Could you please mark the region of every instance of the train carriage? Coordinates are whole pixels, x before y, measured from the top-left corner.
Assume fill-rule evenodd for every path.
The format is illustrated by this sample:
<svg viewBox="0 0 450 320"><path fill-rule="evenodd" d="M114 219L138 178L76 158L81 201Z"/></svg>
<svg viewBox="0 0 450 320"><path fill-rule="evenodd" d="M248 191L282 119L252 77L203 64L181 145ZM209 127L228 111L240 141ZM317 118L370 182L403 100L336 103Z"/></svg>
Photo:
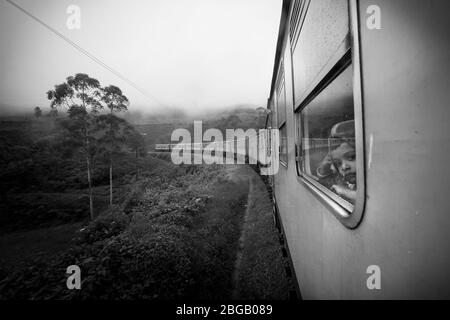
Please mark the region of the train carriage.
<svg viewBox="0 0 450 320"><path fill-rule="evenodd" d="M450 188L450 128L449 87L450 53L448 39L450 2L434 0L284 0L268 107L271 111L267 126L280 129L279 172L272 177L275 206L282 227L301 296L308 299L450 298L450 205L447 199Z"/></svg>

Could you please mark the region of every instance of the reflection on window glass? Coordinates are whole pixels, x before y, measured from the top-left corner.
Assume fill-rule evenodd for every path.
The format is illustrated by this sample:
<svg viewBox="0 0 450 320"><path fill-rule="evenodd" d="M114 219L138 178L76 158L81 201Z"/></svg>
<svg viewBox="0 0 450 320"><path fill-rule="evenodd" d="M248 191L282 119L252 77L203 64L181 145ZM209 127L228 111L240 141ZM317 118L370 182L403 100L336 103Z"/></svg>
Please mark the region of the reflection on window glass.
<svg viewBox="0 0 450 320"><path fill-rule="evenodd" d="M280 150L279 159L281 163L287 164L288 160L287 141L287 129L286 125L282 125L284 126L278 130L280 130L279 140L280 138Z"/></svg>
<svg viewBox="0 0 450 320"><path fill-rule="evenodd" d="M300 112L301 129L301 157L300 170L323 186L351 204L355 203L357 184L354 113L352 79L352 66L349 66L325 88Z"/></svg>
<svg viewBox="0 0 450 320"><path fill-rule="evenodd" d="M286 97L284 79L282 79L282 81L279 85L279 87L277 93L277 111L278 123L278 127L281 127L286 121Z"/></svg>

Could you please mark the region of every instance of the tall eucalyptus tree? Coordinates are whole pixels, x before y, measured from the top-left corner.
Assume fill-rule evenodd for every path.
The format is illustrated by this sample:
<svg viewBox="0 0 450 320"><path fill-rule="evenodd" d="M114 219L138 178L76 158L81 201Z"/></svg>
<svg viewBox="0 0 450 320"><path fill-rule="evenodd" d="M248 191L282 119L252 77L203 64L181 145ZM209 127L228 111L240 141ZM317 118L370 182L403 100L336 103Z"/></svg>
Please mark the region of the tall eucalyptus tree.
<svg viewBox="0 0 450 320"><path fill-rule="evenodd" d="M128 99L122 92L120 88L111 85L102 89L102 97L101 99L109 110L109 116L106 118L109 129L108 136L109 167L110 193L110 208L113 204L113 155L124 141L125 137L123 124L126 123L121 119L114 116L114 112L126 111L129 105Z"/></svg>
<svg viewBox="0 0 450 320"><path fill-rule="evenodd" d="M101 100L102 94L99 81L86 74L79 73L74 76L69 76L63 84L55 85L55 89L47 91L47 98L52 101L50 105L52 109L64 107L68 109L69 121L66 126L70 133L72 138L77 142L85 157L87 170L87 176L89 192L90 219L94 218L93 196L92 183L92 169L94 156L97 151L96 142L98 138L97 121L97 116L99 111L102 107Z"/></svg>

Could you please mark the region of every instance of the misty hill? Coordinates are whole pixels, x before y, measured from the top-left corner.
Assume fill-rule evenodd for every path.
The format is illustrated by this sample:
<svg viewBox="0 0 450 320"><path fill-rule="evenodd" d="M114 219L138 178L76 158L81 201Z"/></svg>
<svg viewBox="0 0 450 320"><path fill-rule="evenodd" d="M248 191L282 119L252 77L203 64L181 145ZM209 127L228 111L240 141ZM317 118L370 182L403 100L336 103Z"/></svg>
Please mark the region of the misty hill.
<svg viewBox="0 0 450 320"><path fill-rule="evenodd" d="M193 126L194 120L202 120L202 124L203 132L210 128L214 128L218 129L225 135L225 129L242 129L246 130L250 128L259 129L264 128L266 117L265 109L245 106L234 106L236 107L215 111L206 112L201 115L185 115L181 113L172 118L168 115L161 115L149 116L145 118L149 122L145 124L140 121L135 122L135 126L139 132L145 135L145 142L151 151L154 145L160 143L171 143L171 135L174 130L180 128L184 128L189 130L193 136ZM136 116L129 112L126 116L130 122Z"/></svg>

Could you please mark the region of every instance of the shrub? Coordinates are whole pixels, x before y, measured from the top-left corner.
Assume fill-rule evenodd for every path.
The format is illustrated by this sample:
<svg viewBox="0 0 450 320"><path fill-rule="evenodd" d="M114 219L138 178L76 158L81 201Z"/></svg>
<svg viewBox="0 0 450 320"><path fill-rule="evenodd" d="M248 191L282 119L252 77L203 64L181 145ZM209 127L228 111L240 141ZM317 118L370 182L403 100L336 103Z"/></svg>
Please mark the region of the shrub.
<svg viewBox="0 0 450 320"><path fill-rule="evenodd" d="M128 225L130 220L129 217L121 212L116 212L108 212L98 217L93 221L84 229L79 233L77 240L78 244L88 243L86 244L91 244L95 242L104 240L120 234L122 232L123 232Z"/></svg>
<svg viewBox="0 0 450 320"><path fill-rule="evenodd" d="M143 238L139 239L127 233L94 243L76 247L48 262L35 260L33 266L9 276L0 285L0 299L7 299L12 297L18 299L174 299L186 296L200 274L194 269L195 261L198 257L185 229L171 226L163 226L154 233ZM82 291L68 291L65 284L65 273L67 266L74 264L79 265L83 273Z"/></svg>

